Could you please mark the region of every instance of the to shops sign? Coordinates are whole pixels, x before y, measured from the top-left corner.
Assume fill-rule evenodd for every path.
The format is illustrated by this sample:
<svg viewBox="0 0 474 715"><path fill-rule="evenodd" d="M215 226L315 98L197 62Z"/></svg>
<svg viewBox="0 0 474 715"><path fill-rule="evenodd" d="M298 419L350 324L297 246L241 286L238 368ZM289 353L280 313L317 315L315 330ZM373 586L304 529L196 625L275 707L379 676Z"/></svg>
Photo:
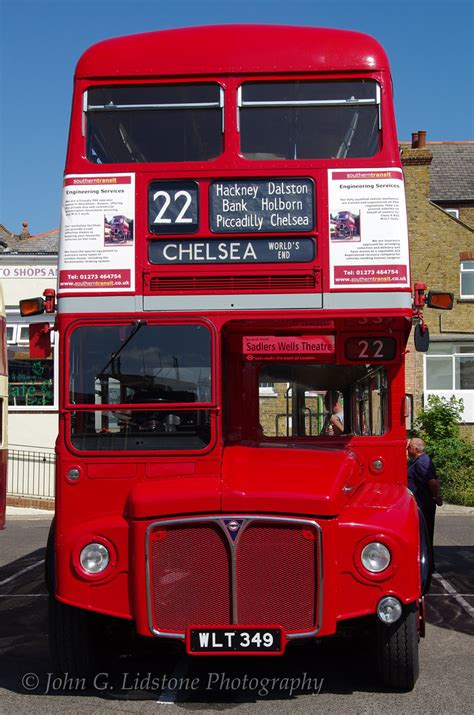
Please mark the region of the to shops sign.
<svg viewBox="0 0 474 715"><path fill-rule="evenodd" d="M6 266L0 267L0 279L6 279L11 278L16 279L20 278L27 279L56 279L57 275L57 266L26 266L22 265L20 266Z"/></svg>

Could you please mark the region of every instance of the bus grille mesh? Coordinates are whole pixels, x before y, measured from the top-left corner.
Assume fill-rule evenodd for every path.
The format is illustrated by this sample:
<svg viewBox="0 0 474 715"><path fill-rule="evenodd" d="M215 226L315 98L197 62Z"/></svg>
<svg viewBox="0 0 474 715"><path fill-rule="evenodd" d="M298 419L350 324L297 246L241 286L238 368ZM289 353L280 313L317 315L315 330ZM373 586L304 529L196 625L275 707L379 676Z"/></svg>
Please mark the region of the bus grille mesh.
<svg viewBox="0 0 474 715"><path fill-rule="evenodd" d="M231 624L230 575L230 562L227 545L218 525L195 523L191 525L175 526L159 532L159 538L152 536L152 579L151 583L154 618L154 626L161 630L183 632L188 624Z"/></svg>
<svg viewBox="0 0 474 715"><path fill-rule="evenodd" d="M302 527L254 522L243 533L238 549L238 567L237 592L239 620L243 623L277 623L289 632L313 630L315 621L316 567L315 540L308 540Z"/></svg>
<svg viewBox="0 0 474 715"><path fill-rule="evenodd" d="M287 633L308 632L315 628L317 613L317 553L318 543L315 531L295 522L283 523L251 520L236 543L236 584L234 593L237 600L237 619L239 624L280 624ZM232 623L233 593L231 571L231 549L224 530L214 521L160 526L151 533L150 589L153 625L156 630L183 633L190 625L224 625Z"/></svg>

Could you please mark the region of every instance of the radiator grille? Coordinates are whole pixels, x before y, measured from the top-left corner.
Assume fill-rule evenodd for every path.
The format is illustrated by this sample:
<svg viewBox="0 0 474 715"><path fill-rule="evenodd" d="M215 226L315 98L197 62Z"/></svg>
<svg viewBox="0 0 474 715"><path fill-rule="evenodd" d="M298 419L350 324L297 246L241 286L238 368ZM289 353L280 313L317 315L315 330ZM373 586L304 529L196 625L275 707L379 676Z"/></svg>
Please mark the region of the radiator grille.
<svg viewBox="0 0 474 715"><path fill-rule="evenodd" d="M174 631L183 631L189 623L200 624L226 624L231 622L230 579L230 568L229 549L217 525L194 523L190 525L171 527L163 531L154 532L151 546L152 568L152 600L155 625L161 630Z"/></svg>
<svg viewBox="0 0 474 715"><path fill-rule="evenodd" d="M230 293L252 291L271 291L310 290L316 287L315 273L296 275L265 275L209 276L155 276L150 278L150 292L161 293L186 292L190 293L218 291L224 293Z"/></svg>
<svg viewBox="0 0 474 715"><path fill-rule="evenodd" d="M288 525L260 524L254 521L243 533L238 547L237 581L238 615L241 623L279 623L286 631L311 631L315 624L316 541L306 539L305 532L300 526Z"/></svg>
<svg viewBox="0 0 474 715"><path fill-rule="evenodd" d="M189 625L253 624L279 624L289 633L314 631L317 621L318 563L318 542L316 529L304 523L249 518L232 547L225 531L224 519L178 523L167 527L160 525L151 533L150 556L151 621L155 630L183 633ZM235 554L235 571L232 577L232 550Z"/></svg>

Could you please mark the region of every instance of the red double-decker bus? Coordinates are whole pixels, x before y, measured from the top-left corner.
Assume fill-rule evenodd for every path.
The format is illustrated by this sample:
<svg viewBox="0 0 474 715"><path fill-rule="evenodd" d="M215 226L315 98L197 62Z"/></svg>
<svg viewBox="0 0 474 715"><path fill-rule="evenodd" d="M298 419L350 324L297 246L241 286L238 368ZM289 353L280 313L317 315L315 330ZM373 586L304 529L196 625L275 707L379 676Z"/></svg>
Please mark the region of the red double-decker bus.
<svg viewBox="0 0 474 715"><path fill-rule="evenodd" d="M77 65L63 196L57 327L60 337L60 430L57 446L57 512L48 547L48 577L51 594L50 638L57 667L71 674L93 667L101 614L131 622L139 635L181 641L189 654L281 654L291 642L332 635L360 622L373 637L382 680L393 687L412 688L418 675L418 646L428 549L420 535L418 510L406 482L404 355L413 320L403 182L394 119L390 70L384 50L369 36L340 30L253 26L218 26L156 32L104 41L86 51ZM133 229L122 246L109 239L111 216L122 216ZM335 217L351 216L351 229L342 238L334 229Z"/></svg>

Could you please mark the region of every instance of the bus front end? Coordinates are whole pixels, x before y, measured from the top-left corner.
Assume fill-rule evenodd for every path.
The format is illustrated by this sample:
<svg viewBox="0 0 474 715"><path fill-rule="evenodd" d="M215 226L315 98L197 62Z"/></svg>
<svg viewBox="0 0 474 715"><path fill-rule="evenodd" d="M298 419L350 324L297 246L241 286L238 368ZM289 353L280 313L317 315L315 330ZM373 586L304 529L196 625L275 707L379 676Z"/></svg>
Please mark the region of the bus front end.
<svg viewBox="0 0 474 715"><path fill-rule="evenodd" d="M128 624L133 632L161 642L180 642L190 655L281 655L297 641L333 636L360 624L373 640L382 680L391 687L411 689L416 681L426 550L415 501L407 489L404 358L413 318L403 178L395 130L390 72L385 52L375 40L359 33L311 28L246 26L179 29L108 40L87 50L77 65L63 199L58 295L60 370L60 431L57 443L56 517L48 548L51 646L57 669L73 673L98 668L111 620Z"/></svg>
<svg viewBox="0 0 474 715"><path fill-rule="evenodd" d="M414 658L400 674L383 676L407 688L416 679L423 553L416 502L406 487L403 355L408 319L371 316L351 322L334 316L310 321L295 314L290 317L291 329L265 315L221 313L209 319L188 315L147 315L147 319L59 318L69 367L67 401L59 439L57 497L62 506L56 517L56 614L91 611L130 621L140 635L182 642L190 655L282 654L292 642L342 633L359 625L373 640L381 665L393 669L394 642L403 637ZM329 423L338 414L339 432Z"/></svg>

